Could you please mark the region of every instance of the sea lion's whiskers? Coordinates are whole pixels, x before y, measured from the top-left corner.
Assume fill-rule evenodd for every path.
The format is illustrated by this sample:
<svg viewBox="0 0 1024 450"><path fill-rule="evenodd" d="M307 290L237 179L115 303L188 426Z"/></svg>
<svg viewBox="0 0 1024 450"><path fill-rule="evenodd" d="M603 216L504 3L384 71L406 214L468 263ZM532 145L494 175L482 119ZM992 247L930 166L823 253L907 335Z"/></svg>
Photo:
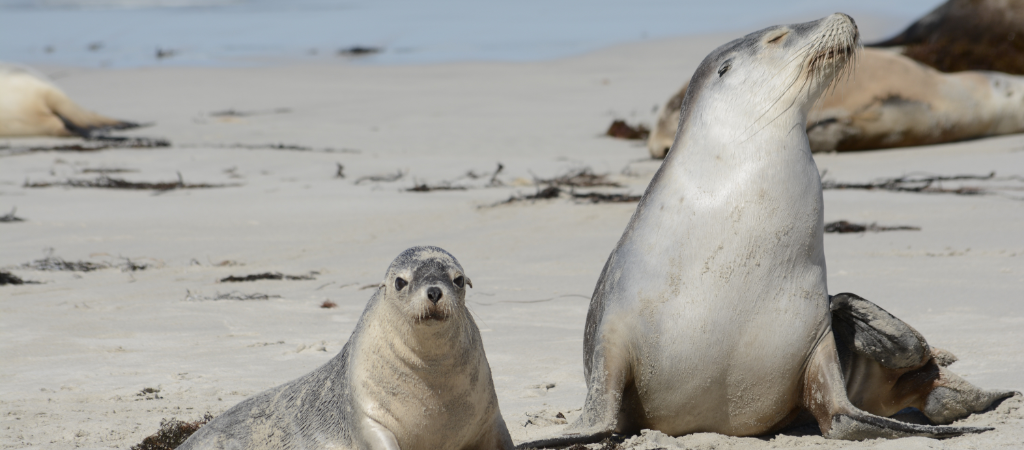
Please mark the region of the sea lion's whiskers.
<svg viewBox="0 0 1024 450"><path fill-rule="evenodd" d="M800 79L801 75L797 74L795 78L790 83L786 90L783 90L773 102L765 108L761 115L756 118L742 133L745 133L758 124L764 116L773 110L778 102L784 97L786 92ZM790 66L802 58L801 64L806 64L807 58L803 51L811 46L813 43L798 48L795 56L788 61L780 68L776 72L773 76L778 76ZM740 142L745 142L754 136L774 121L776 117L752 133L745 139ZM783 114L791 108L792 104L778 114Z"/></svg>

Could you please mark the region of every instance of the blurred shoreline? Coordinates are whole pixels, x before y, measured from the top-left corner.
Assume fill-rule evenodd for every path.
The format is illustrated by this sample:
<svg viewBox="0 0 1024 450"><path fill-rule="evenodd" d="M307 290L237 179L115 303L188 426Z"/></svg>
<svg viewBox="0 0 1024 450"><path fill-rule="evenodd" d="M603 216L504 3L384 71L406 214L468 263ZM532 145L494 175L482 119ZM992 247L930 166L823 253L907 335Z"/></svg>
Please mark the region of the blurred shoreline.
<svg viewBox="0 0 1024 450"><path fill-rule="evenodd" d="M749 0L691 3L662 0L628 3L607 1L515 2L476 2L453 0L427 3L408 1L241 0L15 0L0 3L0 61L35 65L120 68L174 66L258 66L316 62L395 65L477 61L519 62L557 59L585 54L618 44L693 35L746 32L774 24L811 20L839 10L876 25L862 32L866 41L887 37L940 4L938 0L916 0L901 2L832 0L773 3Z"/></svg>

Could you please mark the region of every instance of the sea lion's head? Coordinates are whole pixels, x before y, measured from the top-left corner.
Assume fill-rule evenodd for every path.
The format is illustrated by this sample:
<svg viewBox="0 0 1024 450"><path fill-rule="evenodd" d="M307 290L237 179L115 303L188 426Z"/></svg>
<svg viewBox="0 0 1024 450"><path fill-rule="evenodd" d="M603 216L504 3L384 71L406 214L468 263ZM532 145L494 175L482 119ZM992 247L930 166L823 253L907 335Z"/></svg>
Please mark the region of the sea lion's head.
<svg viewBox="0 0 1024 450"><path fill-rule="evenodd" d="M699 130L711 130L719 141L742 142L770 127L784 133L804 131L807 113L822 93L848 70L859 46L859 32L852 18L840 12L821 19L804 23L769 27L730 42L718 48L705 58L692 77L681 106L680 125L681 131L676 143L684 136ZM793 113L800 123L800 130L792 130L795 126Z"/></svg>
<svg viewBox="0 0 1024 450"><path fill-rule="evenodd" d="M389 268L383 286L388 301L399 310L400 314L418 326L432 326L444 323L455 317L463 317L461 313L465 308L466 287L472 287L472 283L455 257L441 248L432 246L418 246L406 250L396 257Z"/></svg>

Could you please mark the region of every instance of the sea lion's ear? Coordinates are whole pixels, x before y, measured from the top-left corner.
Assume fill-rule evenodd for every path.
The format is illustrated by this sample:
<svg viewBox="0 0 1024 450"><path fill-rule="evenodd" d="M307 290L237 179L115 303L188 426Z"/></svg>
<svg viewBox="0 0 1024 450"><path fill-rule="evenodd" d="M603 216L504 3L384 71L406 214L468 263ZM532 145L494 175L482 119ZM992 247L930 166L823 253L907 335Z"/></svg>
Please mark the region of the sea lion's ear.
<svg viewBox="0 0 1024 450"><path fill-rule="evenodd" d="M471 288L473 287L471 280L468 276L463 276L465 280L465 284Z"/></svg>

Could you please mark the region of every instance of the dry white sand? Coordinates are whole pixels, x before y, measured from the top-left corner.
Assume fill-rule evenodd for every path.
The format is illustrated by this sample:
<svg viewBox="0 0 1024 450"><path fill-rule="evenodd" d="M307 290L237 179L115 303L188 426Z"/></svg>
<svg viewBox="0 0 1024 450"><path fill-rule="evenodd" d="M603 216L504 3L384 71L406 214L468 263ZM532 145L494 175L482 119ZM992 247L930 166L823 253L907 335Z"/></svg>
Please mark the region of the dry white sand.
<svg viewBox="0 0 1024 450"><path fill-rule="evenodd" d="M475 284L467 299L481 329L504 417L516 442L555 432L558 411L573 420L583 403L582 331L589 298L600 271L636 204L586 204L566 198L489 207L514 195L535 192L528 182L587 166L625 185L613 192L641 193L658 166L642 144L600 136L614 118L652 122L655 107L672 94L708 52L732 36L711 36L625 45L572 59L522 64L473 63L407 67L332 65L227 69L171 68L122 70L48 69L70 96L85 106L115 117L157 123L133 134L170 138L173 148L101 151L92 153L45 152L0 156L0 214L16 206L23 223L0 223L0 267L41 285L0 286L0 448L127 448L154 432L162 418L198 419L205 411L217 415L245 398L308 372L337 354L372 292L361 287L379 282L392 258L410 245L437 244L457 256ZM825 235L831 293L855 291L917 327L933 345L954 351L961 359L951 368L978 386L1024 390L1024 182L1018 179L942 183L982 187L992 194L975 196L867 191L825 191L826 220L920 226L920 231ZM1012 136L956 144L889 151L817 156L827 179L857 183L912 173L1024 175L1024 137ZM919 438L857 443L824 441L820 436L781 436L759 439L700 434L675 439L649 431L626 442L627 448L1024 448L1024 413L1020 396L960 423L997 428L992 432L940 441ZM95 178L99 167L133 170L111 175L137 181L174 181L239 184L233 187L152 192L70 188L25 188L22 183ZM116 267L85 273L35 271L18 266L43 257L46 247L65 260L149 264L148 269L131 272ZM270 271L296 275L317 271L316 280L217 283L222 277ZM232 145L273 143L351 150L334 152L228 148ZM263 111L289 107L290 112L234 118L211 117L217 110ZM202 300L232 291L275 295L270 300ZM404 192L418 182L467 186L463 191ZM475 179L465 175L491 173L501 161L503 187L486 187L490 175ZM399 181L354 183L360 177L403 172ZM0 144L17 148L54 142L46 139L7 139ZM344 164L345 179L335 178L337 163ZM338 304L333 310L319 307L326 299Z"/></svg>

